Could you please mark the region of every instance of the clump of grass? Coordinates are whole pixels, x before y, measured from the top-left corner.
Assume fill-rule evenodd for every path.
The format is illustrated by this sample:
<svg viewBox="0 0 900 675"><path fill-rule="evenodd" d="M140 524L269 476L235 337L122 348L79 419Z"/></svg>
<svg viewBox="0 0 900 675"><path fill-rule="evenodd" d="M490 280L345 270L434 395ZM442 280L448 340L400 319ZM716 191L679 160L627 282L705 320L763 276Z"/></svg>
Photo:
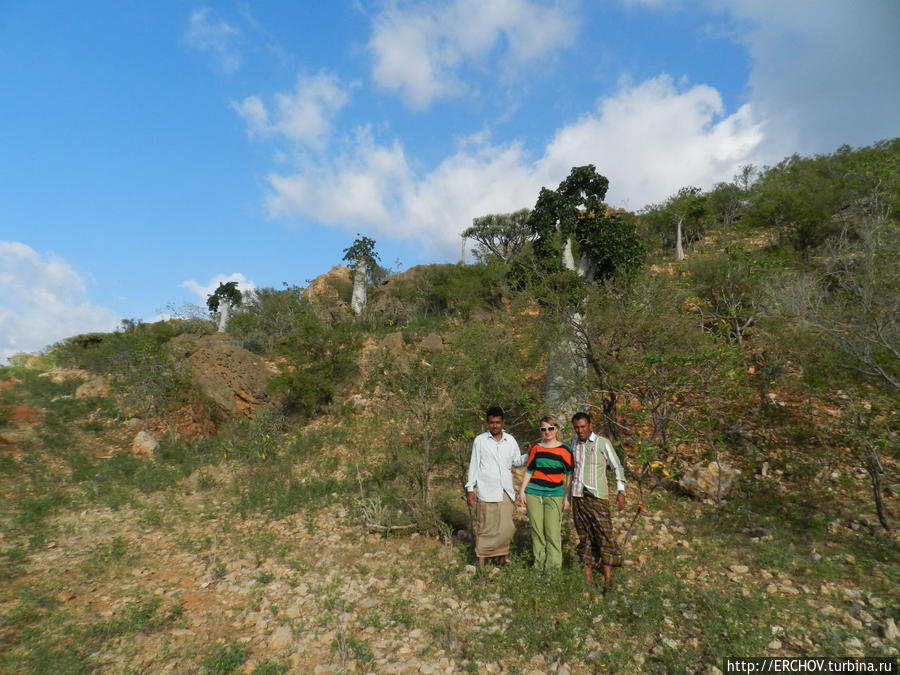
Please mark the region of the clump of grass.
<svg viewBox="0 0 900 675"><path fill-rule="evenodd" d="M148 598L140 597L128 604L120 616L101 621L89 625L83 630L87 639L103 642L122 635L142 632L151 632L159 630L179 619L183 614L183 609L181 605L174 605L164 612L159 611L163 603L162 597L155 596Z"/></svg>
<svg viewBox="0 0 900 675"><path fill-rule="evenodd" d="M244 644L233 644L229 645L217 644L208 650L207 654L203 658L201 664L205 672L214 675L223 675L237 671L244 663L247 659L246 650Z"/></svg>

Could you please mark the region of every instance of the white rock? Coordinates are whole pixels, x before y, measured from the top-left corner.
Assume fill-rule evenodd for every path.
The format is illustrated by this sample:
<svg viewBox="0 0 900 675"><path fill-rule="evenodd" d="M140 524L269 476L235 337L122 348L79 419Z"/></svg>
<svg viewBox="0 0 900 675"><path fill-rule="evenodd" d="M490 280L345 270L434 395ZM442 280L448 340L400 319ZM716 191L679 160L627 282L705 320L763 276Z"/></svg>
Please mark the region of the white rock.
<svg viewBox="0 0 900 675"><path fill-rule="evenodd" d="M138 457L149 457L158 447L158 441L147 431L141 430L136 435L132 443L131 455Z"/></svg>

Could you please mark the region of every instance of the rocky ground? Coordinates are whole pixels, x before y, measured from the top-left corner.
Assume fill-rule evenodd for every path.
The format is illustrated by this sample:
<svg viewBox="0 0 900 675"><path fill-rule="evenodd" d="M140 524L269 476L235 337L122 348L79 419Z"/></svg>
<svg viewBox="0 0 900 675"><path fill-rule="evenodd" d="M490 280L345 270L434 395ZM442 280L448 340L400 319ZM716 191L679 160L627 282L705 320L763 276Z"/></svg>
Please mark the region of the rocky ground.
<svg viewBox="0 0 900 675"><path fill-rule="evenodd" d="M688 522L703 506L695 503L678 515L667 508L650 511L638 521L617 591L611 597L584 590L580 598L596 626L571 657L563 660L530 648L502 659L473 662L472 640L515 642L508 632L511 618L522 611L508 585L536 578L522 565L481 575L470 563L465 545L452 536L444 541L416 535L392 538L365 533L347 508L337 505L279 520L237 515L225 501L229 469L224 465L187 480L182 494L159 493L117 510L96 508L60 515L54 525L55 537L29 557L27 571L5 588L0 614L8 619L26 604L30 593L47 596L59 621L47 623L43 630L61 630L74 621L105 627L110 636L87 660L98 672L223 672L228 654L240 654L241 672L354 672L451 673L474 669L479 672L582 673L604 671L609 638L626 628L650 576L666 575L681 591L661 598L659 622L614 644L629 657L634 671L664 672L666 652L684 650L702 652L708 626L697 614L711 610L691 604L694 592L723 593L723 612L743 597L762 604L762 610L742 617L766 634L765 655L840 653L848 655L897 655L898 638L891 582L879 568L859 575L854 557L842 549L806 550L804 564L768 569L746 564L751 556L698 542ZM3 634L4 649L21 650L18 630L7 619ZM770 546L772 537L764 528L747 534L746 548ZM838 580L814 580L817 564L838 568ZM697 664L694 672L714 672L722 665L713 659ZM624 532L631 516L617 516L617 530ZM127 620L135 623L131 630L113 630ZM876 592L862 579L874 574ZM223 670L215 671L216 652Z"/></svg>

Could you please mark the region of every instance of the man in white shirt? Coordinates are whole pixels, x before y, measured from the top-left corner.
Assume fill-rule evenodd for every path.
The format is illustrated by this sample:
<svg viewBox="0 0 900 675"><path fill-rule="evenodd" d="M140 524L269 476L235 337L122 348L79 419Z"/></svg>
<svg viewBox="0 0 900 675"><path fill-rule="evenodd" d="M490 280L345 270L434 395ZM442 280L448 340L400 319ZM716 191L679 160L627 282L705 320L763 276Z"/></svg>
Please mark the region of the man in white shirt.
<svg viewBox="0 0 900 675"><path fill-rule="evenodd" d="M521 467L527 463L528 455L522 454L515 439L502 429L504 418L503 410L495 406L486 411L487 431L474 439L466 485L467 501L470 506L476 506L476 553L480 566L484 567L487 559L494 558L498 564L504 564L515 530L513 520L515 494L511 470L512 466Z"/></svg>
<svg viewBox="0 0 900 675"><path fill-rule="evenodd" d="M616 504L619 510L625 508L625 487L624 472L610 441L593 433L590 415L580 411L571 418L576 434L572 446L574 472L571 484L573 520L579 537L577 552L584 565L585 583L593 584L593 568L602 566L606 591L611 588L612 569L622 565L622 554L614 536L609 505L606 469L609 464L613 468L617 487Z"/></svg>

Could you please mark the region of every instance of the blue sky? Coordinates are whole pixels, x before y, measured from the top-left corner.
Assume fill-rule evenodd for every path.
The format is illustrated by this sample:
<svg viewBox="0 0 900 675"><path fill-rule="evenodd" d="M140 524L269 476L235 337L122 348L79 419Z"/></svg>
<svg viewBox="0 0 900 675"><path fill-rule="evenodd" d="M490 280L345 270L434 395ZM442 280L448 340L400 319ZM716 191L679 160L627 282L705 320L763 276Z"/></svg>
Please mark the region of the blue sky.
<svg viewBox="0 0 900 675"><path fill-rule="evenodd" d="M200 304L221 280L238 280L244 289L304 283L338 263L357 232L373 237L387 267L459 260L460 233L475 216L533 206L541 185L555 187L573 165L592 163L610 180L609 203L636 210L689 184L706 187L730 178L742 163L771 164L794 152L808 154L900 136L900 40L900 9L894 0L696 0L447 0L440 2L150 2L97 0L90 2L0 2L0 362L17 351L33 351L75 333L114 329L122 318L150 319Z"/></svg>

